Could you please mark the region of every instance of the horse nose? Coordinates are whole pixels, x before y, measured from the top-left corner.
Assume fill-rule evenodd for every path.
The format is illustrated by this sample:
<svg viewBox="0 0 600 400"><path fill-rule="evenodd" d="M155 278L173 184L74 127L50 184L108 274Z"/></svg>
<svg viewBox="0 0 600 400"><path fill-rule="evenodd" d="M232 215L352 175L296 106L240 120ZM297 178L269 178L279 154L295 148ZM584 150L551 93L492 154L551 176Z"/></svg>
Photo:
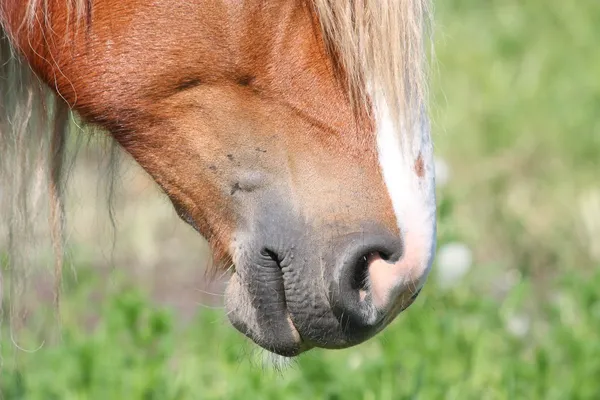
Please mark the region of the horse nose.
<svg viewBox="0 0 600 400"><path fill-rule="evenodd" d="M346 334L357 339L373 334L387 318L409 306L417 296L423 281L425 271L418 267L419 261L405 246L402 240L395 235L383 233L371 234L361 233L348 238L346 249L337 266L330 288L330 295L333 310Z"/></svg>

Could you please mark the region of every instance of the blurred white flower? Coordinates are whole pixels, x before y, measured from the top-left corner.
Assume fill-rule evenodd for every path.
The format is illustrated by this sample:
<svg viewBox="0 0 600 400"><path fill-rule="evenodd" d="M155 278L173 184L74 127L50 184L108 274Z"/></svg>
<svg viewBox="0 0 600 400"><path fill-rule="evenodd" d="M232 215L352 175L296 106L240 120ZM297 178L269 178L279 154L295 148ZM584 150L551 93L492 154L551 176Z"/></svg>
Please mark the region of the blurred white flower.
<svg viewBox="0 0 600 400"><path fill-rule="evenodd" d="M505 327L508 332L512 335L518 338L522 338L529 332L530 328L530 320L527 316L523 315L512 315L506 320Z"/></svg>
<svg viewBox="0 0 600 400"><path fill-rule="evenodd" d="M436 256L437 262L437 276L438 282L441 287L448 288L456 286L472 266L472 251L463 243L456 242L446 244L440 247Z"/></svg>
<svg viewBox="0 0 600 400"><path fill-rule="evenodd" d="M436 177L436 186L441 188L445 186L448 182L450 174L449 166L444 159L436 157L434 160L434 165Z"/></svg>

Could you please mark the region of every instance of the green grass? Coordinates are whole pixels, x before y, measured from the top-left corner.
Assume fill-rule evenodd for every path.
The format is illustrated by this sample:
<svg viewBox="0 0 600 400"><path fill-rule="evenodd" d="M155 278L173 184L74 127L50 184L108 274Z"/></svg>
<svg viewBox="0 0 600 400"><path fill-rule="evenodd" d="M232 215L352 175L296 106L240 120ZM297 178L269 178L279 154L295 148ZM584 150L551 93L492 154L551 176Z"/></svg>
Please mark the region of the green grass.
<svg viewBox="0 0 600 400"><path fill-rule="evenodd" d="M474 251L475 265L458 287L444 290L437 286L435 272L416 303L382 334L361 346L341 351L310 351L282 373L263 368L256 350L227 323L223 311L199 308L198 316L189 324L182 324L173 310L161 307L127 279L116 278L112 286L101 282L97 270L78 264L78 284L67 284L62 315L62 341L58 344L46 343L38 352L19 351L11 341L5 325L0 341L2 358L0 381L2 396L7 399L345 399L600 399L600 253L600 232L589 221L600 221L600 206L589 200L600 197L600 118L596 117L600 108L600 2L551 0L436 0L438 59L433 83L436 153L448 161L452 173L449 185L440 191L439 245L452 241L466 242ZM44 339L30 332L17 335L18 345L35 350ZM524 320L528 328L519 334L512 325ZM48 318L50 310L39 309L37 315ZM101 289L104 301L94 300Z"/></svg>
<svg viewBox="0 0 600 400"><path fill-rule="evenodd" d="M279 373L263 367L239 334L226 324L221 311L203 311L185 330L179 329L172 311L157 307L137 289L121 285L114 285L106 303L95 305L90 299L90 293L96 282L92 279L81 281L70 295L71 301L65 311L62 344L45 347L31 354L19 352L18 363L11 359L16 350L6 339L3 344L4 368L0 380L5 398L34 400L63 399L341 399L514 399L590 399L600 397L600 343L597 336L600 331L600 276L600 272L592 277L560 280L560 295L532 316L530 328L525 335L515 335L507 325L533 296L530 284L526 279L514 287L502 301L487 295L475 296L473 288L466 284L449 291L438 290L432 281L415 305L382 334L357 348L340 351L317 350L300 357L297 363ZM69 318L79 312L97 312L100 320L91 333Z"/></svg>

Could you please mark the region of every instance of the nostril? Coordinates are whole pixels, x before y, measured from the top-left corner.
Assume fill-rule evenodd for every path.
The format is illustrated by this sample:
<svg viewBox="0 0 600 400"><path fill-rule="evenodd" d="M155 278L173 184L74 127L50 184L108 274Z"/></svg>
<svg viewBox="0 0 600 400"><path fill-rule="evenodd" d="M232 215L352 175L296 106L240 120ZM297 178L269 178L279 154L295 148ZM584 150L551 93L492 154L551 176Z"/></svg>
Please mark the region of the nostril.
<svg viewBox="0 0 600 400"><path fill-rule="evenodd" d="M361 296L361 300L364 300L364 296L368 290L369 282L369 276L368 267L371 260L376 258L380 258L387 261L390 257L387 252L377 251L371 251L359 257L357 262L353 270L352 279L350 285L351 289L365 292L363 296Z"/></svg>
<svg viewBox="0 0 600 400"><path fill-rule="evenodd" d="M358 337L362 335L368 335L376 329L383 317L382 313L375 305L373 298L373 289L376 282L372 282L370 267L375 260L384 260L390 262L395 262L400 258L402 251L402 242L396 235L380 234L368 234L364 233L350 237L346 236L347 243L343 257L339 261L332 281L331 292L332 308L347 334Z"/></svg>
<svg viewBox="0 0 600 400"><path fill-rule="evenodd" d="M365 290L368 285L368 261L369 255L365 255L360 258L352 276L351 285L352 290Z"/></svg>

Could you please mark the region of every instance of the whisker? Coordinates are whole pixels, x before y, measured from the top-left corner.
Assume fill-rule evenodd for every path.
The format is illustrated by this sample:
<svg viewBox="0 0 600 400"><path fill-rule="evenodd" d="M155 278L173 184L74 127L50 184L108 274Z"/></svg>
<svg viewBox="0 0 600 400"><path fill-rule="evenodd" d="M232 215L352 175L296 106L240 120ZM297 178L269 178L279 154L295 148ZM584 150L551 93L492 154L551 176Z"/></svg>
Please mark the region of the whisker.
<svg viewBox="0 0 600 400"><path fill-rule="evenodd" d="M197 292L213 296L221 297L225 297L225 294L221 293L215 293L211 292L198 288L194 288L193 290Z"/></svg>
<svg viewBox="0 0 600 400"><path fill-rule="evenodd" d="M202 303L196 302L195 301L195 305L199 306L203 308L214 310L224 310L225 308L225 306L210 306Z"/></svg>
<svg viewBox="0 0 600 400"><path fill-rule="evenodd" d="M217 279L220 280L221 280L234 268L235 264L232 264L220 274Z"/></svg>

